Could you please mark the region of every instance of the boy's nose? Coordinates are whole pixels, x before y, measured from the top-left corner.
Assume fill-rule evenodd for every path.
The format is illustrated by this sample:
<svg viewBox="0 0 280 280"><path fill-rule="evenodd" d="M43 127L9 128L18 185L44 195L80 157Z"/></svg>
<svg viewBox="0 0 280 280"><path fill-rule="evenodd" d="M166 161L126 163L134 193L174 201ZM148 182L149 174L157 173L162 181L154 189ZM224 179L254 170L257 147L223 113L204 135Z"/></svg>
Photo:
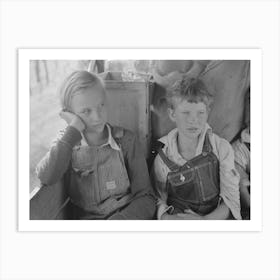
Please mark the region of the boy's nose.
<svg viewBox="0 0 280 280"><path fill-rule="evenodd" d="M91 122L95 123L99 122L100 118L100 113L98 111L94 110L91 112L90 118Z"/></svg>
<svg viewBox="0 0 280 280"><path fill-rule="evenodd" d="M189 118L189 122L194 123L198 120L197 119L195 115L190 115Z"/></svg>

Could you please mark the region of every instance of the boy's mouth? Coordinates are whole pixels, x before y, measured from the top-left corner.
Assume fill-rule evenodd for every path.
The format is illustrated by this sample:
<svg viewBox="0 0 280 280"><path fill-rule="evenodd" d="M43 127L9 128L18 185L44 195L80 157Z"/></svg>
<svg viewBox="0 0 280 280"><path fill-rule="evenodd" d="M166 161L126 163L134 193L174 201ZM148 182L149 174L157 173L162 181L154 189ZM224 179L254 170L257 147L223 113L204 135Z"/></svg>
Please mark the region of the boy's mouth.
<svg viewBox="0 0 280 280"><path fill-rule="evenodd" d="M89 129L92 130L98 130L104 125L101 123L99 124L95 124L90 126Z"/></svg>

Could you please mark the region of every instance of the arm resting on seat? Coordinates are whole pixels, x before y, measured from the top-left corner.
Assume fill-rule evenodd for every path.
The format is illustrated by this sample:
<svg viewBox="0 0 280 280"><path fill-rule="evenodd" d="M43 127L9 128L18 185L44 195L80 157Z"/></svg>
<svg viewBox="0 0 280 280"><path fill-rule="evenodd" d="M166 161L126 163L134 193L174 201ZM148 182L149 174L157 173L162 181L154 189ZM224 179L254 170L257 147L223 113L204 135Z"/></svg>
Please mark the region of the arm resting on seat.
<svg viewBox="0 0 280 280"><path fill-rule="evenodd" d="M39 188L37 188L31 193L30 204L30 220L48 220L61 219L65 219L69 218L68 212L66 207L69 201L69 198L67 194L64 184L62 179L55 184L51 185L43 185Z"/></svg>

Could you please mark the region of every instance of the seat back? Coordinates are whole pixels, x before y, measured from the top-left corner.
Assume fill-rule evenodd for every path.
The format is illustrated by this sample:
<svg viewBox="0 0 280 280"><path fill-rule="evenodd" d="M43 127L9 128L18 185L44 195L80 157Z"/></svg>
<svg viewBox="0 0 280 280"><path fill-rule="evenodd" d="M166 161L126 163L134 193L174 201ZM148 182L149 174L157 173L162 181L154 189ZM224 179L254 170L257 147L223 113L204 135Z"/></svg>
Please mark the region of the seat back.
<svg viewBox="0 0 280 280"><path fill-rule="evenodd" d="M135 132L144 152L146 158L150 157L151 127L150 106L154 87L154 83L151 82L148 75L138 79L129 81L122 80L121 72L108 72L101 75L104 80L108 101L108 121L113 125L120 126Z"/></svg>
<svg viewBox="0 0 280 280"><path fill-rule="evenodd" d="M49 186L43 185L39 188L37 188L32 192L30 202L30 220L46 220L63 219L63 220L67 219L71 219L71 212L69 208L70 200L68 196L66 191L66 187L63 180L61 180L55 184Z"/></svg>

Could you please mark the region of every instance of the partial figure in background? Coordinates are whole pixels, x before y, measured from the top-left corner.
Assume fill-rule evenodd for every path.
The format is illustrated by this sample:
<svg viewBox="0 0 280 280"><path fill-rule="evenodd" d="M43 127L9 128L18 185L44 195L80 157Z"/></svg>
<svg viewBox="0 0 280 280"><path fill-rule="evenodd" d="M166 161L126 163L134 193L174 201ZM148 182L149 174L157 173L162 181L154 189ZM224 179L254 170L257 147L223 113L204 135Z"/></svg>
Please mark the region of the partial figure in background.
<svg viewBox="0 0 280 280"><path fill-rule="evenodd" d="M177 81L174 85L167 89L168 112L170 119L175 123L176 128L172 130L165 136L159 139L159 145L158 154L155 159L152 171L155 189L158 197L158 202L157 219L180 219L184 220L211 219L219 220L235 218L236 219L241 219L240 211L239 182L239 177L234 165L234 152L229 142L213 133L207 121L212 101L212 97L204 84L201 80L185 76Z"/></svg>
<svg viewBox="0 0 280 280"><path fill-rule="evenodd" d="M174 128L174 123L168 118L166 96L166 89L184 76L191 78L198 78L202 80L206 86L208 90L213 96L213 105L209 115L208 122L216 134L231 142L241 129L242 123L244 103L244 96L248 89L250 84L250 60L161 60L157 62L153 75L156 85L152 103L152 122L153 140L157 139L167 134L170 130Z"/></svg>
<svg viewBox="0 0 280 280"><path fill-rule="evenodd" d="M250 219L250 91L248 91L245 96L244 119L244 123L245 127L242 131L239 139L235 141L232 145L234 150L235 156L235 160L236 168L240 175L240 182L239 184L240 188L241 214L243 219Z"/></svg>
<svg viewBox="0 0 280 280"><path fill-rule="evenodd" d="M139 147L138 141L133 133L121 127L112 127L107 121L107 107L106 92L102 80L97 76L87 71L76 71L66 78L61 87L60 93L62 109L60 116L66 121L68 125L46 155L37 166L37 174L43 184L51 185L60 180L63 176L67 176L69 184L67 187L70 198L74 208L75 219L153 219L156 211L154 194L151 186L147 167L143 152Z"/></svg>

